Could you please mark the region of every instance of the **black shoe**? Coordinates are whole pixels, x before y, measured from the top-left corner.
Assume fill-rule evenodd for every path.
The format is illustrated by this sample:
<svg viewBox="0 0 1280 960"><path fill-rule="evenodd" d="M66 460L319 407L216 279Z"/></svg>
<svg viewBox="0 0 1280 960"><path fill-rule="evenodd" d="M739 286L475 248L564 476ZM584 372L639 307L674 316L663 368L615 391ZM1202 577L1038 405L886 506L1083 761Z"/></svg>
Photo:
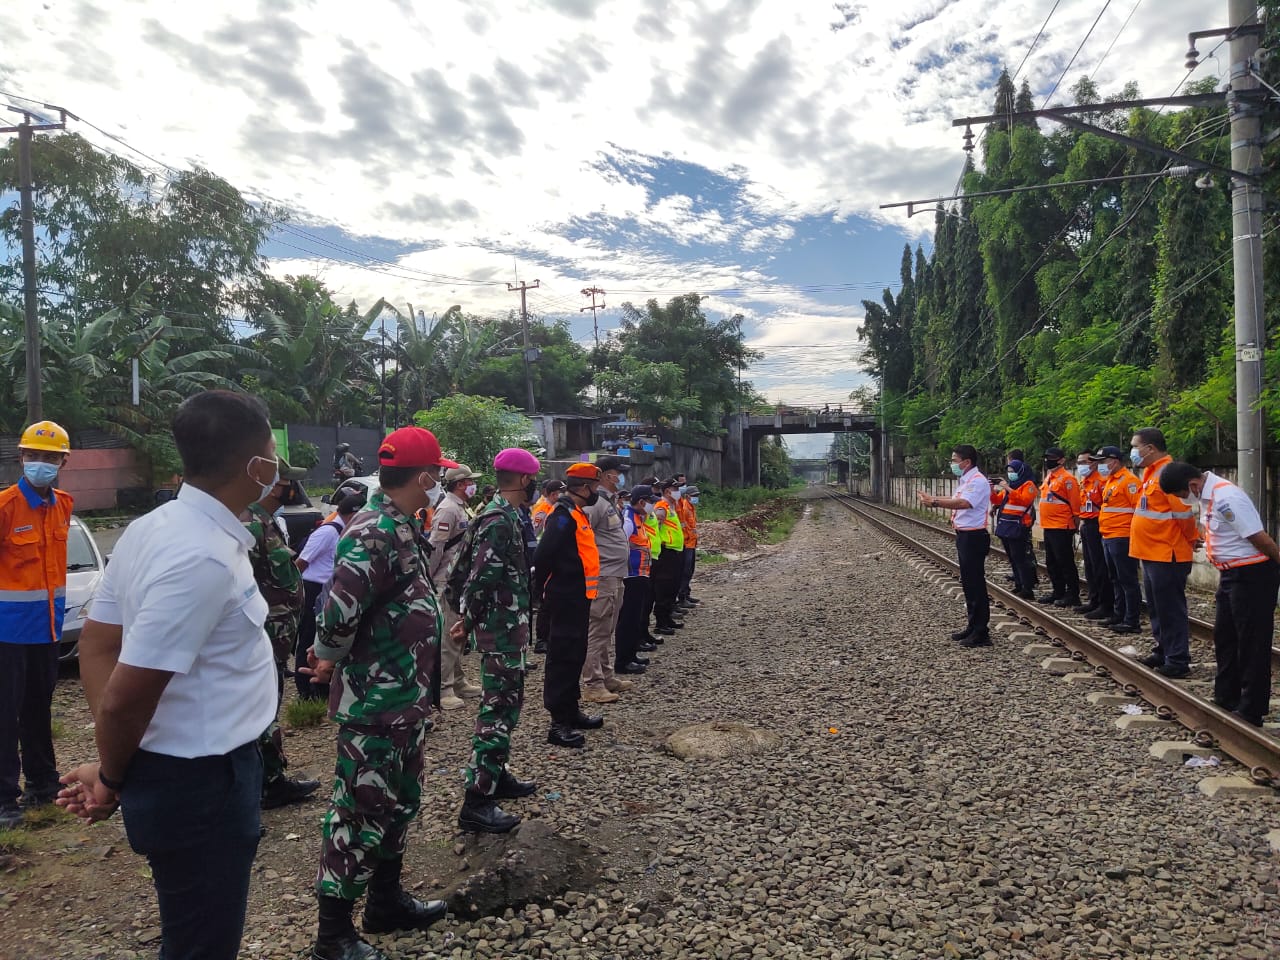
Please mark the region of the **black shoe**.
<svg viewBox="0 0 1280 960"><path fill-rule="evenodd" d="M1212 699L1212 702L1219 707L1229 712L1235 712L1238 707L1238 701L1229 701L1222 699L1215 695Z"/></svg>
<svg viewBox="0 0 1280 960"><path fill-rule="evenodd" d="M1042 595L1036 598L1036 602L1043 605L1056 605L1060 598L1051 594L1045 594L1047 595Z"/></svg>
<svg viewBox="0 0 1280 960"><path fill-rule="evenodd" d="M1172 679L1182 679L1188 677L1190 673L1189 667L1183 666L1177 666L1166 662L1162 665L1156 668L1157 672L1166 677Z"/></svg>
<svg viewBox="0 0 1280 960"><path fill-rule="evenodd" d="M16 804L11 803L0 805L0 829L11 830L19 827L24 823L23 813Z"/></svg>
<svg viewBox="0 0 1280 960"><path fill-rule="evenodd" d="M656 651L658 645L655 643L644 642L637 646L637 651L641 653L648 653Z"/></svg>
<svg viewBox="0 0 1280 960"><path fill-rule="evenodd" d="M1158 653L1152 653L1144 657L1140 658L1139 662L1146 666L1155 669L1162 667L1165 661L1162 655Z"/></svg>
<svg viewBox="0 0 1280 960"><path fill-rule="evenodd" d="M642 666L647 666L650 662L650 660L637 654L631 662L636 663Z"/></svg>
<svg viewBox="0 0 1280 960"><path fill-rule="evenodd" d="M379 862L370 880L362 925L365 933L384 933L400 930L420 930L426 928L445 917L448 906L441 900L422 901L415 898L403 889L400 882L403 865L401 858Z"/></svg>
<svg viewBox="0 0 1280 960"><path fill-rule="evenodd" d="M280 777L264 785L261 801L261 809L272 809L306 800L320 787L320 781Z"/></svg>
<svg viewBox="0 0 1280 960"><path fill-rule="evenodd" d="M1036 597L1034 591L1030 589L1015 591L1015 595L1021 598L1028 600L1035 601Z"/></svg>
<svg viewBox="0 0 1280 960"><path fill-rule="evenodd" d="M19 801L22 807L29 810L47 806L53 803L58 794L58 788L37 790L29 789L23 791Z"/></svg>
<svg viewBox="0 0 1280 960"><path fill-rule="evenodd" d="M960 646L966 648L971 648L992 646L992 642L988 633L974 633L960 642Z"/></svg>
<svg viewBox="0 0 1280 960"><path fill-rule="evenodd" d="M312 960L387 960L385 955L359 937L352 922L354 902L334 897L320 896L318 900L319 921L317 938L311 954Z"/></svg>
<svg viewBox="0 0 1280 960"><path fill-rule="evenodd" d="M1231 711L1236 718L1254 727L1259 728L1263 728L1263 717L1254 718L1246 715L1237 709Z"/></svg>
<svg viewBox="0 0 1280 960"><path fill-rule="evenodd" d="M1079 614L1086 614L1091 612L1096 609L1096 606L1091 606L1087 604L1079 603L1071 607L1072 612Z"/></svg>
<svg viewBox="0 0 1280 960"><path fill-rule="evenodd" d="M1085 619L1093 621L1111 621L1114 615L1111 611L1099 607L1085 613Z"/></svg>
<svg viewBox="0 0 1280 960"><path fill-rule="evenodd" d="M510 832L521 822L521 817L504 812L493 798L468 791L458 818L458 827L465 832L498 834Z"/></svg>
<svg viewBox="0 0 1280 960"><path fill-rule="evenodd" d="M654 632L660 637L671 636L675 635L675 630L669 627L660 626L656 628ZM656 641L659 643L664 642L660 639Z"/></svg>
<svg viewBox="0 0 1280 960"><path fill-rule="evenodd" d="M950 639L954 641L959 641L967 639L973 632L973 627L969 627L964 630L950 633Z"/></svg>
<svg viewBox="0 0 1280 960"><path fill-rule="evenodd" d="M685 598L687 603L695 606L700 604L703 602L699 599L695 598L691 596Z"/></svg>
<svg viewBox="0 0 1280 960"><path fill-rule="evenodd" d="M1140 628L1136 625L1123 623L1109 624L1108 629L1117 634L1136 634L1140 632Z"/></svg>
<svg viewBox="0 0 1280 960"><path fill-rule="evenodd" d="M579 710L576 716L570 721L568 725L573 728L579 730L591 730L603 728L604 720L602 716L594 716L588 715Z"/></svg>
<svg viewBox="0 0 1280 960"><path fill-rule="evenodd" d="M648 670L646 666L635 661L624 665L615 667L615 673L625 675L638 675L643 674Z"/></svg>
<svg viewBox="0 0 1280 960"><path fill-rule="evenodd" d="M665 642L662 636L654 635L647 636L645 643L656 646L660 646ZM659 632L655 630L655 634Z"/></svg>
<svg viewBox="0 0 1280 960"><path fill-rule="evenodd" d="M1080 606L1079 598L1075 597L1064 597L1053 602L1053 606L1064 609L1073 608Z"/></svg>
<svg viewBox="0 0 1280 960"><path fill-rule="evenodd" d="M534 654L545 655L547 652L547 643L543 640L539 640L534 643L533 650Z"/></svg>
<svg viewBox="0 0 1280 960"><path fill-rule="evenodd" d="M492 798L496 800L525 798L537 792L537 783L533 780L523 781L516 778L508 769L504 768Z"/></svg>
<svg viewBox="0 0 1280 960"><path fill-rule="evenodd" d="M582 748L585 744L585 736L566 724L552 723L548 733L547 740L548 744L569 748Z"/></svg>
<svg viewBox="0 0 1280 960"><path fill-rule="evenodd" d="M674 628L676 630L680 630L685 629L686 625L683 621L677 618L673 618L671 622L668 626L668 629Z"/></svg>

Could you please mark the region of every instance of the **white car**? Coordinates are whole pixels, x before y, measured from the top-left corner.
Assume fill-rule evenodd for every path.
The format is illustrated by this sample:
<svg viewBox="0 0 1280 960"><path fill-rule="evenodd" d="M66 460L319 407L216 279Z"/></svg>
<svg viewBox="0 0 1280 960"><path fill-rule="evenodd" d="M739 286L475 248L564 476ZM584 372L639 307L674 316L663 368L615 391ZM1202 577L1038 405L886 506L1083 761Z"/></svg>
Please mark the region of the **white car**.
<svg viewBox="0 0 1280 960"><path fill-rule="evenodd" d="M76 517L72 517L67 544L67 579L64 623L59 650L59 660L75 659L78 655L78 646L81 630L89 612L90 601L102 577L105 566L105 561L91 533L85 524Z"/></svg>

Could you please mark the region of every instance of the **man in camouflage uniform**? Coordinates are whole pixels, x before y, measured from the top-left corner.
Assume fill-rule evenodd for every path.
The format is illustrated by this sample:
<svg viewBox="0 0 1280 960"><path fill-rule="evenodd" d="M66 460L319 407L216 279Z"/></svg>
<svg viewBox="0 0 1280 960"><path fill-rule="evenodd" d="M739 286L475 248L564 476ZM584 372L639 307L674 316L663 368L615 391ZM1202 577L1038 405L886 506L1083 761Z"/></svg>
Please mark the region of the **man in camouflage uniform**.
<svg viewBox="0 0 1280 960"><path fill-rule="evenodd" d="M400 881L407 830L420 806L424 735L430 726L431 691L443 625L420 542L421 530L413 515L430 501L429 491L439 483L441 450L433 434L418 427L405 427L389 433L379 450L381 490L346 528L338 548L331 591L318 620L317 641L308 656L316 679L331 684L329 716L339 724L334 793L324 821L321 861L317 877L319 925L313 960L377 960L384 955L357 936L351 919L355 900L369 889L362 925L366 933L425 928L446 914L443 901L420 902L402 889Z"/></svg>
<svg viewBox="0 0 1280 960"><path fill-rule="evenodd" d="M511 738L523 705L527 650L530 635L531 607L530 567L519 508L534 496L540 463L532 454L517 447L502 450L494 460L498 492L478 517L449 580L449 598L462 617L454 632L461 638L469 631L481 656L482 693L465 780L467 793L457 822L462 830L495 833L508 832L520 822L520 817L504 812L496 801L529 796L536 791L536 782L517 780L507 768Z"/></svg>
<svg viewBox="0 0 1280 960"><path fill-rule="evenodd" d="M304 593L300 574L294 563L295 556L273 515L280 507L292 483L305 475L305 470L291 467L283 457L279 457L277 481L265 498L247 508L244 526L253 538L250 559L259 590L269 607L265 629L270 640L277 670L279 695L282 700L285 675L299 629ZM279 701L276 718L258 740L264 768L262 799L263 809L269 809L304 800L315 792L320 785L318 780L292 779L285 776L287 765L278 717Z"/></svg>

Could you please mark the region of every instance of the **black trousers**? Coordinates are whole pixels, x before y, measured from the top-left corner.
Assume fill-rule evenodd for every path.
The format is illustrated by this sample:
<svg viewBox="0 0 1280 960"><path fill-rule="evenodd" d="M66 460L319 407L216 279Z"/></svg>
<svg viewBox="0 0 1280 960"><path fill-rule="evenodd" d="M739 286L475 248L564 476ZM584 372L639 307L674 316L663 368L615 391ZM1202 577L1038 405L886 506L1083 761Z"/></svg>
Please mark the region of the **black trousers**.
<svg viewBox="0 0 1280 960"><path fill-rule="evenodd" d="M1252 722L1260 724L1270 708L1271 678L1271 650L1277 595L1280 590L1280 565L1267 562L1222 571L1216 598L1214 637L1217 666L1214 697L1220 704L1230 709L1235 709Z"/></svg>
<svg viewBox="0 0 1280 960"><path fill-rule="evenodd" d="M1082 550L1084 555L1086 579L1091 605L1111 613L1114 608L1114 591L1112 582L1108 572L1108 566L1098 520L1082 520L1080 527Z"/></svg>
<svg viewBox="0 0 1280 960"><path fill-rule="evenodd" d="M243 932L251 869L259 841L262 763L256 743L249 743L225 755L187 759L139 750L128 768L120 802L130 847L148 859L158 900L162 934L162 960L236 960Z"/></svg>
<svg viewBox="0 0 1280 960"><path fill-rule="evenodd" d="M985 636L988 631L990 615L990 605L985 576L985 562L990 549L990 534L985 530L958 530L956 540L961 582L964 593L968 619L966 624L974 636Z"/></svg>
<svg viewBox="0 0 1280 960"><path fill-rule="evenodd" d="M1190 663L1188 610L1186 598L1186 583L1192 567L1192 561L1181 562L1175 561L1166 562L1142 560L1142 575L1151 629L1156 645L1155 651L1162 656L1166 664L1175 667L1188 667Z"/></svg>
<svg viewBox="0 0 1280 960"><path fill-rule="evenodd" d="M60 788L52 737L51 705L58 672L58 644L47 642L35 644L0 643L0 806L9 806L19 800L19 773L24 776L27 790L35 795L53 797Z"/></svg>
<svg viewBox="0 0 1280 960"><path fill-rule="evenodd" d="M672 626L680 577L683 570L683 552L665 550L651 565L651 577L654 594L654 611L658 628Z"/></svg>
<svg viewBox="0 0 1280 960"><path fill-rule="evenodd" d="M544 705L554 723L568 723L576 718L579 710L581 672L586 660L590 605L584 596L580 602L544 596L542 610L546 613L548 628L546 657L544 663Z"/></svg>
<svg viewBox="0 0 1280 960"><path fill-rule="evenodd" d="M322 584L304 580L304 602L299 627L297 644L295 650L295 664L294 677L299 696L304 699L328 699L328 684L315 684L308 675L300 672L301 668L307 667L307 652L314 643L317 629L316 603L323 588Z"/></svg>
<svg viewBox="0 0 1280 960"><path fill-rule="evenodd" d="M1141 592L1138 560L1129 555L1130 537L1104 539L1104 547L1109 573L1113 588L1113 612L1125 625L1140 627L1141 607Z"/></svg>
<svg viewBox="0 0 1280 960"><path fill-rule="evenodd" d="M691 589L691 581L696 568L696 548L685 548L683 552L682 568L677 593L677 600L683 600L689 597Z"/></svg>
<svg viewBox="0 0 1280 960"><path fill-rule="evenodd" d="M646 576L624 578L624 595L615 633L615 670L634 661L639 646L645 639L648 633L647 607L653 605L650 578Z"/></svg>
<svg viewBox="0 0 1280 960"><path fill-rule="evenodd" d="M1026 593L1034 590L1038 580L1034 558L1031 548L1030 529L1024 526L1022 534L1015 537L1001 537L1014 575L1015 590Z"/></svg>
<svg viewBox="0 0 1280 960"><path fill-rule="evenodd" d="M1052 585L1052 594L1055 599L1079 600L1079 575L1073 550L1074 530L1048 529L1043 531L1046 559L1046 565Z"/></svg>

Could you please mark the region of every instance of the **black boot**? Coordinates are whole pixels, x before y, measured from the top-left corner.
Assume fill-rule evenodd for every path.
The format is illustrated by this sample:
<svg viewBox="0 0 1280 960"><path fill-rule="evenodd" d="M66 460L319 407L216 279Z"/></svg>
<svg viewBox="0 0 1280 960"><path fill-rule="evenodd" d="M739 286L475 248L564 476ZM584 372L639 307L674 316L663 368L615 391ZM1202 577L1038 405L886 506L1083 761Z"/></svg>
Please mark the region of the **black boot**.
<svg viewBox="0 0 1280 960"><path fill-rule="evenodd" d="M469 789L466 793L463 806L459 814L458 823L460 829L467 832L497 833L507 833L521 822L521 817L504 812L493 797Z"/></svg>
<svg viewBox="0 0 1280 960"><path fill-rule="evenodd" d="M443 901L435 900L424 902L413 897L402 888L400 882L403 865L402 859L380 861L370 881L363 919L363 930L368 933L382 933L397 930L425 929L445 916L448 908Z"/></svg>
<svg viewBox="0 0 1280 960"><path fill-rule="evenodd" d="M317 938L311 954L312 960L387 960L386 956L359 937L352 922L353 902L336 897L318 896L319 920Z"/></svg>
<svg viewBox="0 0 1280 960"><path fill-rule="evenodd" d="M533 795L537 790L537 784L535 780L524 781L517 779L508 769L504 767L500 778L493 796L495 800L524 798Z"/></svg>
<svg viewBox="0 0 1280 960"><path fill-rule="evenodd" d="M576 749L584 747L585 743L585 736L568 724L553 722L548 733L547 742L553 745Z"/></svg>

